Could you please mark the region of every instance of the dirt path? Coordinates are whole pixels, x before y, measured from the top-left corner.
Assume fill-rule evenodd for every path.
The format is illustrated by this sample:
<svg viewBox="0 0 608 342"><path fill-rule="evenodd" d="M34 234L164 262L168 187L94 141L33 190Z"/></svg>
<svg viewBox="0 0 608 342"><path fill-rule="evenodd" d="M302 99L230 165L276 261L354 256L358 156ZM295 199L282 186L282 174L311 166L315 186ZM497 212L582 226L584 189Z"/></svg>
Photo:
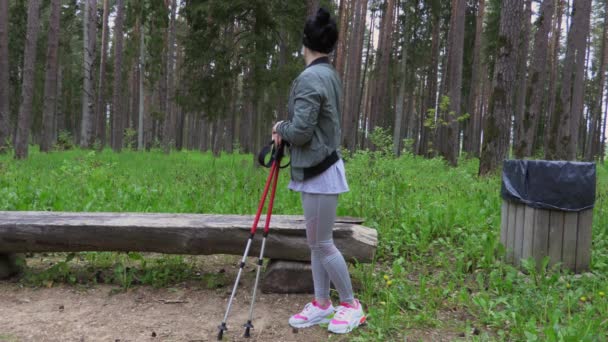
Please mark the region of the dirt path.
<svg viewBox="0 0 608 342"><path fill-rule="evenodd" d="M16 283L0 282L0 341L180 341L216 341L217 326L222 319L227 298L226 289L218 290L180 288L156 289L148 287L137 287L125 293L111 294L115 286L99 285L89 288L82 288L60 285L56 287L35 289L22 288ZM287 323L288 317L310 299L309 295L272 295L262 294L256 306L255 328L252 341L326 341L329 335L325 329L318 327L293 332ZM228 325L231 329L223 340L241 341L243 332L242 324L247 320L249 294L239 294ZM332 341L347 340L333 335Z"/></svg>

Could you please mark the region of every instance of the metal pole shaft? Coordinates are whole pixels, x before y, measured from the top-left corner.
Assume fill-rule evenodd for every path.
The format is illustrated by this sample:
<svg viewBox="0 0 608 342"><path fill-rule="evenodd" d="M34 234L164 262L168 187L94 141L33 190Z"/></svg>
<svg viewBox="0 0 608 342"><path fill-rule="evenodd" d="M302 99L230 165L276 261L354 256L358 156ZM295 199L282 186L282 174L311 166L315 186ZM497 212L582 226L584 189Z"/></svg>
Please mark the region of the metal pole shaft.
<svg viewBox="0 0 608 342"><path fill-rule="evenodd" d="M279 161L275 161L274 177L272 186L272 190L269 201L267 214L264 231L264 235L260 251L257 268L256 275L250 307L249 318L247 322L244 326L246 328L244 336L246 338L250 337L250 331L253 327L252 323L253 317L254 308L261 271L263 263L266 241L269 231L270 224L278 180L280 167L279 166Z"/></svg>

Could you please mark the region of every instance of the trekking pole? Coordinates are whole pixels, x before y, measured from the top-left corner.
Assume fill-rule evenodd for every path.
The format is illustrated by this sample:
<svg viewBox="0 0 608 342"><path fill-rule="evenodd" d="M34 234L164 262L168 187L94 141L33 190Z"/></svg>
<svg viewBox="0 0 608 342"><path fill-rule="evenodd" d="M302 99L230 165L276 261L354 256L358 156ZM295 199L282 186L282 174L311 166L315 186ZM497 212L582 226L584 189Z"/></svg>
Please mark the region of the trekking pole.
<svg viewBox="0 0 608 342"><path fill-rule="evenodd" d="M277 185L279 176L280 164L280 153L278 158L275 160L274 177L267 212L262 243L259 256L256 275L250 307L249 317L247 323L244 325L245 329L244 338L250 338L250 329L254 328L253 324L252 324L254 307L261 271L263 264L264 254L266 242L266 239L269 233L269 229Z"/></svg>
<svg viewBox="0 0 608 342"><path fill-rule="evenodd" d="M222 340L224 331L228 331L226 324L229 314L244 266L254 237L256 232L259 221L265 202L273 177L276 171L275 170L279 168L279 163L275 161L272 165L270 173L267 179L262 197L250 232L250 236L247 242L246 246L232 291L222 323L219 327L218 340Z"/></svg>

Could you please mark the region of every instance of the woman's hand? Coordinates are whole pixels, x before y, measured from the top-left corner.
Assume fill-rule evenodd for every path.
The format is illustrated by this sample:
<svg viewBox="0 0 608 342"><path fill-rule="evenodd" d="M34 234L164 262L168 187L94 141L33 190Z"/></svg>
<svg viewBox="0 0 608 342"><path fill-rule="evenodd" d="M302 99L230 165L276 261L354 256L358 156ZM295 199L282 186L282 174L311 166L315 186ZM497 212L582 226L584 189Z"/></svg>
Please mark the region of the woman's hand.
<svg viewBox="0 0 608 342"><path fill-rule="evenodd" d="M280 135L276 130L277 128L283 121L279 121L273 126L272 131L272 139L277 147L280 146L280 145L282 141L282 137Z"/></svg>

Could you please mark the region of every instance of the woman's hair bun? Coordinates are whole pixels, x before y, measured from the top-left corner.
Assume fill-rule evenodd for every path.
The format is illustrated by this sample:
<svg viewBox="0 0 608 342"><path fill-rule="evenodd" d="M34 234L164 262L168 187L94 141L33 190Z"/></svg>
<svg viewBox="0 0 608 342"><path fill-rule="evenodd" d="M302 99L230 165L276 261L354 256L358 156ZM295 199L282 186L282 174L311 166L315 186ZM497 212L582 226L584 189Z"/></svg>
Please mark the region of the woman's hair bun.
<svg viewBox="0 0 608 342"><path fill-rule="evenodd" d="M310 49L316 51L324 53L329 53L333 50L338 39L338 31L336 23L327 9L322 7L317 11L316 15L310 16L306 21L304 31L303 44Z"/></svg>
<svg viewBox="0 0 608 342"><path fill-rule="evenodd" d="M317 12L316 17L316 21L317 21L319 25L326 25L329 23L330 19L330 14L326 9L321 7Z"/></svg>

